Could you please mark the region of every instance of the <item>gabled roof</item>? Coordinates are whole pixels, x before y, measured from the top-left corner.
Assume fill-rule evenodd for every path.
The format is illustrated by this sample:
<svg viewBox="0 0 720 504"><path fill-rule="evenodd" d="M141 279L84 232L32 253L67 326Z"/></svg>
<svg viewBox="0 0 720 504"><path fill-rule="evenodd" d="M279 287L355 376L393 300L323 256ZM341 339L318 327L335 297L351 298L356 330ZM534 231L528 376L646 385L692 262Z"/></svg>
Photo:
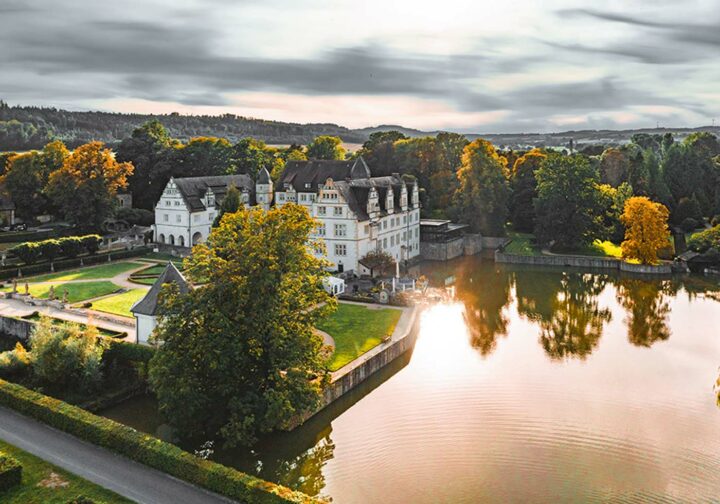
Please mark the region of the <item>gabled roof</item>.
<svg viewBox="0 0 720 504"><path fill-rule="evenodd" d="M360 179L343 180L334 182L334 185L342 195L347 202L350 208L357 216L360 221L364 221L369 219L367 212L367 205L371 188L375 188L378 193L380 211L381 215L385 215L389 212L386 206L387 191L393 191L394 195L394 211L400 211L400 195L404 181L396 175L381 177L375 177Z"/></svg>
<svg viewBox="0 0 720 504"><path fill-rule="evenodd" d="M312 160L300 161L294 160L288 161L278 181L277 190L284 190L286 185L290 185L298 192L317 192L319 184L324 184L327 179L331 177L334 181L350 179L360 179L372 177L370 171L362 156L354 160Z"/></svg>
<svg viewBox="0 0 720 504"><path fill-rule="evenodd" d="M203 200L208 190L212 190L218 203L222 201L230 186L234 186L241 191L246 191L250 193L250 204L254 204L255 185L250 176L246 174L238 174L234 175L179 178L173 179L180 193L191 212L206 210Z"/></svg>
<svg viewBox="0 0 720 504"><path fill-rule="evenodd" d="M257 182L259 184L270 184L271 180L270 174L269 174L268 170L264 167L263 167L258 171Z"/></svg>
<svg viewBox="0 0 720 504"><path fill-rule="evenodd" d="M145 296L131 307L130 310L133 314L139 314L152 316L156 315L158 307L160 293L163 285L169 283L173 282L178 285L180 293L184 294L188 292L190 288L188 283L180 272L170 260L166 267Z"/></svg>

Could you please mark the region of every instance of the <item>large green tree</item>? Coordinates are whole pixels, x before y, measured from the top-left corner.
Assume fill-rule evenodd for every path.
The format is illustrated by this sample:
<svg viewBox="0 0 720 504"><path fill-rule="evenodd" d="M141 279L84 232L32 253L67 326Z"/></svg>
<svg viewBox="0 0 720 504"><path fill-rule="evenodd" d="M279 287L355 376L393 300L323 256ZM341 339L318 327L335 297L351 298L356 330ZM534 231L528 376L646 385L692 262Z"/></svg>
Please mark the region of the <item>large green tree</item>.
<svg viewBox="0 0 720 504"><path fill-rule="evenodd" d="M461 221L469 224L472 231L477 232L490 236L503 236L505 232L505 224L508 212L508 201L510 193L506 176L505 159L500 157L492 144L484 139L477 139L465 147L462 157L462 165L457 175L459 184L456 194L457 214Z"/></svg>
<svg viewBox="0 0 720 504"><path fill-rule="evenodd" d="M264 142L253 138L245 138L236 143L232 149L231 165L230 172L248 174L254 179L259 171L265 167L271 174L275 167L276 161L280 161L284 165L281 159L276 159L275 153L273 149L268 148Z"/></svg>
<svg viewBox="0 0 720 504"><path fill-rule="evenodd" d="M307 147L307 156L309 159L330 160L341 160L345 158L346 151L342 145L342 138L326 135L322 135L315 138Z"/></svg>
<svg viewBox="0 0 720 504"><path fill-rule="evenodd" d="M127 187L127 178L133 173L133 165L127 162L121 163L116 161L111 151L100 142L91 142L77 148L64 162L62 167L51 174L49 178L46 191L51 200L65 219L84 229L99 229L104 219L111 215L115 202L114 198L118 191Z"/></svg>
<svg viewBox="0 0 720 504"><path fill-rule="evenodd" d="M516 231L532 232L535 225L535 214L533 202L537 196L535 172L539 169L547 155L539 149L533 149L516 160L511 170L511 186L512 192L510 200L510 218Z"/></svg>
<svg viewBox="0 0 720 504"><path fill-rule="evenodd" d="M598 186L598 175L596 170L591 167L587 159L581 155L569 156L551 154L544 160L540 169L536 173L538 196L535 201L536 223L536 235L539 242L545 245L553 244L553 248L560 250L573 250L589 244L597 237L601 230L601 196Z"/></svg>
<svg viewBox="0 0 720 504"><path fill-rule="evenodd" d="M378 176L386 176L398 171L397 162L395 155L395 141L408 139L405 135L398 131L393 130L389 131L380 131L372 133L357 154L362 156L371 168L373 175Z"/></svg>
<svg viewBox="0 0 720 504"><path fill-rule="evenodd" d="M323 341L313 328L336 304L323 288L322 281L326 275L325 262L312 256L309 237L316 225L305 209L297 205L285 205L266 212L258 208L244 209L225 215L204 244L196 246L186 265L191 279L204 282L203 286L182 295L170 286L164 293L160 319L155 335L162 344L150 364L150 381L159 401L161 412L182 434L205 437L221 436L229 446L253 444L259 434L290 425L302 414L317 407L327 374L321 350Z"/></svg>

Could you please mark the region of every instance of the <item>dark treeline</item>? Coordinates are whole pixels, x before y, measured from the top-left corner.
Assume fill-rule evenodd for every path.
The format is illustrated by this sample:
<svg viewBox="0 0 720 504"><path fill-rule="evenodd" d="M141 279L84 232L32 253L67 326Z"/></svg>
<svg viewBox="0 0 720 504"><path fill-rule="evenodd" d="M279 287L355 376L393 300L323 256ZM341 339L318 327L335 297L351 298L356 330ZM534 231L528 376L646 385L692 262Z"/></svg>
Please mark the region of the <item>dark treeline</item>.
<svg viewBox="0 0 720 504"><path fill-rule="evenodd" d="M62 140L69 149L94 140L102 141L112 148L131 135L134 129L151 120L160 120L172 137L185 141L197 136L219 136L234 142L249 136L274 144L308 143L315 137L321 135L339 135L345 142L362 143L367 139L367 134L350 130L334 124L296 124L250 118L227 114L217 116L203 115L182 115L175 113L162 115L114 113L93 111L83 112L31 106L11 106L0 100L0 151L18 151L41 148L51 140Z"/></svg>

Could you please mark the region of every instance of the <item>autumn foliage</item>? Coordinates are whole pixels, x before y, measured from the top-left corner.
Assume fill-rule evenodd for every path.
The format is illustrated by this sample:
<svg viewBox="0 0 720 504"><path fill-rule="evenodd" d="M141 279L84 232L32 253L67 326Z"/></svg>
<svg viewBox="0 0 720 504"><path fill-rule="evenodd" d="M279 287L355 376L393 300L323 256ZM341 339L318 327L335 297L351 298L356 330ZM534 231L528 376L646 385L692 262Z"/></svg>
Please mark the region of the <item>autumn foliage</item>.
<svg viewBox="0 0 720 504"><path fill-rule="evenodd" d="M627 200L621 219L626 228L625 239L621 245L623 258L637 260L644 264L653 264L658 262L657 251L669 245L670 234L668 224L669 211L664 205L652 201L646 197L632 197Z"/></svg>

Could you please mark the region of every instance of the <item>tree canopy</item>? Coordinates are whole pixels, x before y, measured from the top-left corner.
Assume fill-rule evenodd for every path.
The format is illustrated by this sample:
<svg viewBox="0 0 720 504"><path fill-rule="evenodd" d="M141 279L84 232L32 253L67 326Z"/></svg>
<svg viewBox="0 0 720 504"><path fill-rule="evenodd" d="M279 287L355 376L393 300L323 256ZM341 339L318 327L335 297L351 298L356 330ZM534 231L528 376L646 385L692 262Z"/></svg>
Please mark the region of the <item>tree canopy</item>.
<svg viewBox="0 0 720 504"><path fill-rule="evenodd" d="M345 158L346 151L342 145L342 138L326 135L322 135L317 137L308 145L306 154L309 159L330 160L341 160Z"/></svg>
<svg viewBox="0 0 720 504"><path fill-rule="evenodd" d="M623 258L637 260L644 264L654 264L658 261L657 251L670 245L670 234L667 222L669 214L668 210L664 205L650 200L646 197L638 196L629 198L625 204L623 213L621 218L626 228L625 239L621 245Z"/></svg>
<svg viewBox="0 0 720 504"><path fill-rule="evenodd" d="M196 246L185 266L191 280L205 282L203 286L182 295L170 286L163 292L161 313L155 337L163 342L150 364L150 381L159 401L161 412L182 434L209 437L221 436L229 446L253 444L259 434L289 425L303 413L317 407L327 374L321 350L322 339L314 330L316 323L335 307L335 300L324 291L322 280L327 275L325 262L312 255L310 235L317 224L302 206L285 205L268 210L241 208L238 212L226 214L205 243Z"/></svg>

